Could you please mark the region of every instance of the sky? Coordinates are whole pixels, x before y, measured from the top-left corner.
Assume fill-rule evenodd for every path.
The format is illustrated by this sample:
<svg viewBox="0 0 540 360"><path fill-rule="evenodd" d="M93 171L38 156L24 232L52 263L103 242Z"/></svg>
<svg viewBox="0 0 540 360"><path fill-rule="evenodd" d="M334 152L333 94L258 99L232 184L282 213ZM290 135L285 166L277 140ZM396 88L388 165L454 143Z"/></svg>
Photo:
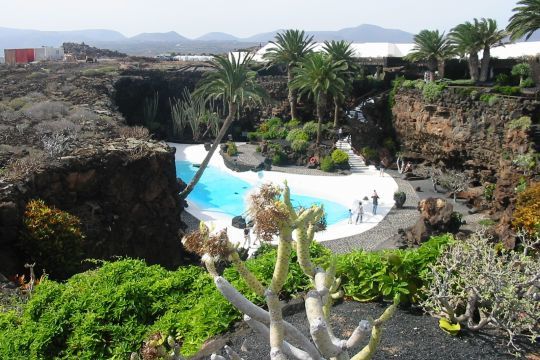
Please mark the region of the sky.
<svg viewBox="0 0 540 360"><path fill-rule="evenodd" d="M506 26L517 0L329 0L132 0L0 0L0 27L43 30L109 29L118 31L129 37L142 32L161 32L174 31L189 38L194 38L209 32L225 32L240 37L247 37L258 33L288 28L297 28L307 30L337 30L362 24L370 24L417 33L423 29L448 30L461 22L483 17L496 19L500 27Z"/></svg>

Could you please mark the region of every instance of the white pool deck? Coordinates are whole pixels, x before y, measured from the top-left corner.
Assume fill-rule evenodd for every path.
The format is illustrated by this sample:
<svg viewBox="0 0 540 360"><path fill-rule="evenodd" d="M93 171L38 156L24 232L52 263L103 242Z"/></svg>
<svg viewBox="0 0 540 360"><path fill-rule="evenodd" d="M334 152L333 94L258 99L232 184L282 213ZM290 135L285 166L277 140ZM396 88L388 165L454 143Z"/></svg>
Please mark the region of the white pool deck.
<svg viewBox="0 0 540 360"><path fill-rule="evenodd" d="M236 172L227 168L221 155L216 151L210 161L210 165L220 169L251 184L256 188L259 185L270 182L281 186L286 179L292 193L330 200L354 211L354 203L367 196L370 201L363 201L364 209L363 223L354 224L356 214L353 214L353 224L347 224L349 219L328 226L326 230L315 234L315 240L320 242L348 237L364 232L376 226L387 214L394 205L393 194L399 187L392 177L388 175L380 176L379 171L372 168L361 174L357 173L345 176L319 176L294 174L270 171L252 172ZM231 242L242 244L244 240L243 230L235 228L231 224L232 216L219 212L198 208L188 197L186 211L198 219L204 221L217 231L226 228ZM192 145L169 143L169 145L176 148L176 161L188 161L194 163L201 163L206 155L203 145ZM376 215L372 214L371 196L375 189L380 197Z"/></svg>

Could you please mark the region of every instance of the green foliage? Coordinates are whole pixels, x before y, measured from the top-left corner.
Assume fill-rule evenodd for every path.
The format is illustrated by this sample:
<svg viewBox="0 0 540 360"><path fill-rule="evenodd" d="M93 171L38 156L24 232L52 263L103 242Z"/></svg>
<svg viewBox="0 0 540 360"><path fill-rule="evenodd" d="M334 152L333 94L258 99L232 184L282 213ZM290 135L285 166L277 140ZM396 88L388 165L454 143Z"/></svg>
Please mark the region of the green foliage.
<svg viewBox="0 0 540 360"><path fill-rule="evenodd" d="M307 132L302 129L297 128L295 129L290 130L286 137L286 140L290 142L294 142L296 140L300 140L309 141L310 137Z"/></svg>
<svg viewBox="0 0 540 360"><path fill-rule="evenodd" d="M512 84L512 80L510 76L507 74L503 73L496 75L496 84L499 86L508 86Z"/></svg>
<svg viewBox="0 0 540 360"><path fill-rule="evenodd" d="M238 150L236 145L237 144L231 141L228 141L227 144L227 155L230 156L234 156L238 155Z"/></svg>
<svg viewBox="0 0 540 360"><path fill-rule="evenodd" d="M382 298L390 299L399 294L402 302L417 302L419 298L418 290L423 286L423 279L429 271L429 265L436 260L447 244L451 243L452 239L451 235L443 235L432 238L417 249L405 250L389 250L377 252L356 251L338 258L337 269L337 275L342 278L345 294L359 301L371 301Z"/></svg>
<svg viewBox="0 0 540 360"><path fill-rule="evenodd" d="M476 90L472 90L470 93L470 98L473 100L478 100L479 96L479 92Z"/></svg>
<svg viewBox="0 0 540 360"><path fill-rule="evenodd" d="M305 123L303 127L304 132L308 134L310 140L312 140L316 137L318 125L317 122L313 121L311 121L306 123Z"/></svg>
<svg viewBox="0 0 540 360"><path fill-rule="evenodd" d="M257 132L248 132L247 136L248 140L248 141L252 142L259 141L261 138L260 134Z"/></svg>
<svg viewBox="0 0 540 360"><path fill-rule="evenodd" d="M497 104L500 98L497 96L498 95L485 93L480 96L480 101L482 101L486 103L490 106Z"/></svg>
<svg viewBox="0 0 540 360"><path fill-rule="evenodd" d="M479 221L478 224L482 226L489 227L494 225L497 223L494 220L490 219L483 219Z"/></svg>
<svg viewBox="0 0 540 360"><path fill-rule="evenodd" d="M272 164L277 166L285 164L287 160L287 157L281 145L277 144L269 144L269 148L272 154Z"/></svg>
<svg viewBox="0 0 540 360"><path fill-rule="evenodd" d="M374 149L368 146L365 147L361 149L361 153L367 161L377 161L378 159L378 152Z"/></svg>
<svg viewBox="0 0 540 360"><path fill-rule="evenodd" d="M449 82L449 85L456 86L462 86L475 85L475 82L470 79L456 79L458 80L453 80Z"/></svg>
<svg viewBox="0 0 540 360"><path fill-rule="evenodd" d="M335 165L333 161L331 156L326 156L322 158L320 165L321 170L325 172L332 172L334 169Z"/></svg>
<svg viewBox="0 0 540 360"><path fill-rule="evenodd" d="M526 178L522 176L519 180L517 185L514 190L518 194L523 193L527 188L527 180Z"/></svg>
<svg viewBox="0 0 540 360"><path fill-rule="evenodd" d="M70 275L80 267L80 261L82 257L83 242L85 238L80 228L81 224L78 218L68 213L55 208L47 206L43 200L32 200L27 204L23 220L24 228L21 238L21 246L24 252L32 255L34 261L36 261L39 268L44 268L49 273L57 277L62 277Z"/></svg>
<svg viewBox="0 0 540 360"><path fill-rule="evenodd" d="M429 102L433 102L441 98L442 92L447 86L445 83L441 83L429 82L424 85L422 91L423 96L424 100L428 101Z"/></svg>
<svg viewBox="0 0 540 360"><path fill-rule="evenodd" d="M486 184L484 187L484 198L488 201L492 201L493 199L494 192L496 188L496 185L494 184Z"/></svg>
<svg viewBox="0 0 540 360"><path fill-rule="evenodd" d="M402 191L397 191L399 192L395 192L393 197L397 208L402 208L406 200L406 193Z"/></svg>
<svg viewBox="0 0 540 360"><path fill-rule="evenodd" d="M296 119L291 119L289 122L285 123L285 127L289 130L300 127L301 125L301 124L300 120Z"/></svg>
<svg viewBox="0 0 540 360"><path fill-rule="evenodd" d="M271 118L265 121L259 125L258 134L259 137L266 140L279 139L284 139L287 135L287 129L285 128L281 119L276 117L277 118Z"/></svg>
<svg viewBox="0 0 540 360"><path fill-rule="evenodd" d="M393 139L391 138L386 138L383 142L383 147L387 149L392 153L394 153L396 150L396 145Z"/></svg>
<svg viewBox="0 0 540 360"><path fill-rule="evenodd" d="M531 69L529 64L527 63L520 63L513 66L511 71L512 75L520 76L522 78L526 78L530 76L531 74Z"/></svg>
<svg viewBox="0 0 540 360"><path fill-rule="evenodd" d="M516 86L496 86L492 88L492 91L495 92L505 95L510 96L515 96L521 94L520 87Z"/></svg>
<svg viewBox="0 0 540 360"><path fill-rule="evenodd" d="M535 83L533 79L529 78L526 79L525 79L520 83L520 87L523 88L528 88L535 87Z"/></svg>
<svg viewBox="0 0 540 360"><path fill-rule="evenodd" d="M309 146L309 142L305 140L301 139L296 139L292 142L291 146L292 150L297 153L302 153L306 151Z"/></svg>
<svg viewBox="0 0 540 360"><path fill-rule="evenodd" d="M348 164L349 158L348 154L343 151L339 149L335 149L331 154L331 158L334 164L338 166L342 166L346 164Z"/></svg>
<svg viewBox="0 0 540 360"><path fill-rule="evenodd" d="M508 128L514 130L519 129L517 130L522 130L527 131L530 127L532 124L531 118L528 116L521 116L521 117L510 121L508 124Z"/></svg>

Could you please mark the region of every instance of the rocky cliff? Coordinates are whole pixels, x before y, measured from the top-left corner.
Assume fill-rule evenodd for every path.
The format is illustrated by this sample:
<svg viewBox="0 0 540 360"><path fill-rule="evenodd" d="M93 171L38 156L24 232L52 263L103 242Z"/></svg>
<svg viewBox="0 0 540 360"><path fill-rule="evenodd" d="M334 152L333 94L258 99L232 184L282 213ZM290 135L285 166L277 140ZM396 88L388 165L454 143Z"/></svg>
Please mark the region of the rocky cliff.
<svg viewBox="0 0 540 360"><path fill-rule="evenodd" d="M494 195L493 208L503 219L499 228L501 236L508 233L508 224L516 195L515 188L525 172L516 166L516 159L521 155L535 152L536 145L533 136L534 126L520 125L520 119L527 118L537 124L540 116L540 102L531 99L499 96L485 97L481 100L476 94L457 88L445 89L439 100L432 102L425 101L420 91L413 89L400 89L395 95L395 102L392 108L394 127L406 158L424 161L439 166L464 170L475 185L496 184ZM526 177L532 177L530 172Z"/></svg>

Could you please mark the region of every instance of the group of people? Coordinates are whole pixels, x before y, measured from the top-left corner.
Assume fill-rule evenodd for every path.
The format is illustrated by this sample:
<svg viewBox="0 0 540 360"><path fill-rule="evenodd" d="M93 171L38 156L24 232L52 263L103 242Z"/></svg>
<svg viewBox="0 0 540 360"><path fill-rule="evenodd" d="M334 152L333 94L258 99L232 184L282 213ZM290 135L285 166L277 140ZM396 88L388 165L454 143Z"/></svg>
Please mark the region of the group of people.
<svg viewBox="0 0 540 360"><path fill-rule="evenodd" d="M361 199L358 203L357 207L355 210L356 215L355 224L362 223L363 219L364 212L364 208ZM372 211L372 215L376 215L377 211L378 203L380 198L375 189L371 197L373 206ZM352 224L353 215L353 211L349 208L349 219L348 224Z"/></svg>

